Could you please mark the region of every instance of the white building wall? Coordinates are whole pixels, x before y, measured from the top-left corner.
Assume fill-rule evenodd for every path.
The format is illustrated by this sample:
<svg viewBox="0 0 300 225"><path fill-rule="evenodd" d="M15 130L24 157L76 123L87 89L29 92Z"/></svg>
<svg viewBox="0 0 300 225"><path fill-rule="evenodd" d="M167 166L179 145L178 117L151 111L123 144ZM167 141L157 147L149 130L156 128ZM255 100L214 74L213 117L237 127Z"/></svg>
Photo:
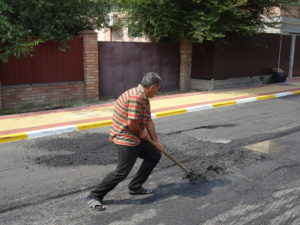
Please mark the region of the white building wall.
<svg viewBox="0 0 300 225"><path fill-rule="evenodd" d="M128 34L128 28L126 27L122 29L105 28L100 30L96 30L96 31L98 34L98 41L108 41L125 42L150 42L150 40L146 37L129 37Z"/></svg>

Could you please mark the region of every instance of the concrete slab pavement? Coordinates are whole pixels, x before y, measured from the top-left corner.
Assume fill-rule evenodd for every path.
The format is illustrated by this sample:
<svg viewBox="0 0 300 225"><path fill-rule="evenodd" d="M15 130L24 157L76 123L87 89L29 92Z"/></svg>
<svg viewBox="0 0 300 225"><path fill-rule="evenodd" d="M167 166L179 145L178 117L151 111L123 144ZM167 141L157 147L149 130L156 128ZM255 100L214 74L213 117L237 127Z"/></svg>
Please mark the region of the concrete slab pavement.
<svg viewBox="0 0 300 225"><path fill-rule="evenodd" d="M84 107L69 108L58 110L52 110L40 112L28 113L0 116L0 143L25 139L40 137L69 132L106 126L110 126L113 107L113 102L106 104L96 105ZM151 99L152 118L156 118L203 110L213 108L255 101L271 99L291 95L300 94L300 78L294 78L284 83L279 83L269 84L252 87L224 90L185 93L159 96Z"/></svg>

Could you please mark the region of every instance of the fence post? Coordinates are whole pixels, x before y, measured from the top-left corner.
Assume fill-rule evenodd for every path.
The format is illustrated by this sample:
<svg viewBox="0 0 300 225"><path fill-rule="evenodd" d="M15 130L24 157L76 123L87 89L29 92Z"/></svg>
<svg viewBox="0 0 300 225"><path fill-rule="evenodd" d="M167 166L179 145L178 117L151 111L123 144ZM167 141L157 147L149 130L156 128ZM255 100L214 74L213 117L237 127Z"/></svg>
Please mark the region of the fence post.
<svg viewBox="0 0 300 225"><path fill-rule="evenodd" d="M80 37L83 37L83 65L85 89L84 88L85 94L85 99L98 99L99 97L99 75L98 54L98 48L97 33L93 31L89 30L86 30L79 33Z"/></svg>
<svg viewBox="0 0 300 225"><path fill-rule="evenodd" d="M179 81L180 91L185 92L190 90L191 75L192 61L192 48L193 46L191 41L184 39L180 41L180 77Z"/></svg>
<svg viewBox="0 0 300 225"><path fill-rule="evenodd" d="M4 109L3 108L2 97L2 90L1 79L1 75L0 77L0 110Z"/></svg>

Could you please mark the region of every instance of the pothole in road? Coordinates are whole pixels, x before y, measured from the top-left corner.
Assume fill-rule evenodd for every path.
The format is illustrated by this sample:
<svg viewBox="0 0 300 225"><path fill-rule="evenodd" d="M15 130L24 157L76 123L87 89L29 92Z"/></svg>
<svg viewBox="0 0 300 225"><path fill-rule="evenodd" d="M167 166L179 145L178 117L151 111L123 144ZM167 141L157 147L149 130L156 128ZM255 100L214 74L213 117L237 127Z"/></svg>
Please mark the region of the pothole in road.
<svg viewBox="0 0 300 225"><path fill-rule="evenodd" d="M242 143L233 142L215 142L199 140L192 136L181 133L181 134L162 135L163 143L166 143L166 151L167 151L180 162L181 162L196 175L192 182L200 183L208 180L212 180L229 173L233 173L257 161L266 159L266 155L241 149ZM174 165L171 161L164 157L159 166L166 167Z"/></svg>
<svg viewBox="0 0 300 225"><path fill-rule="evenodd" d="M196 175L192 181L194 183L200 183L205 181L212 180L229 173L234 173L255 162L260 160L264 160L267 158L263 155L259 154L252 154L251 152L243 151L239 149L233 149L228 151L227 151L220 154L216 154L208 157L204 157L197 160L198 161L194 160L190 167L191 171Z"/></svg>
<svg viewBox="0 0 300 225"><path fill-rule="evenodd" d="M204 180L212 180L225 174L234 172L256 161L265 159L265 156L262 154L242 149L234 142L225 143L221 142L214 143L209 141L198 140L194 137L181 133L177 134L160 135L161 141L165 147L166 151L189 169L193 171L199 179L196 179L196 182L201 182ZM61 136L54 136L37 140L26 147L31 149L35 149L35 154L30 156L31 161L42 166L59 167L76 167L84 165L104 165L117 163L117 152L114 148L114 145L108 141L108 135L97 133L79 133L68 134ZM164 156L158 165L161 169L175 166L174 163Z"/></svg>
<svg viewBox="0 0 300 225"><path fill-rule="evenodd" d="M104 134L94 133L87 133L83 134L79 132L57 136L53 136L41 139L37 139L31 144L24 147L31 149L33 149L36 154L29 156L31 161L38 165L54 167L74 167L86 165L104 165L113 164L117 162L117 153L114 149L112 144L108 140L108 135Z"/></svg>

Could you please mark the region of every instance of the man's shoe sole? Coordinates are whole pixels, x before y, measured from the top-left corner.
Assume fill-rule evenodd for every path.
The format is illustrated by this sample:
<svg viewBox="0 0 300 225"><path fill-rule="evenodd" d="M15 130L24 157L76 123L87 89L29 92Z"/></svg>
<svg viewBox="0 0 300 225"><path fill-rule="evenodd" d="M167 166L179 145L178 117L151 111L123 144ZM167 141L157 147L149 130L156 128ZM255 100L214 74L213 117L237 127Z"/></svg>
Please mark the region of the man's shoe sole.
<svg viewBox="0 0 300 225"><path fill-rule="evenodd" d="M139 191L140 190L136 191L129 191L129 194L134 195L146 195L151 194L155 191L151 190L145 190L146 189Z"/></svg>

